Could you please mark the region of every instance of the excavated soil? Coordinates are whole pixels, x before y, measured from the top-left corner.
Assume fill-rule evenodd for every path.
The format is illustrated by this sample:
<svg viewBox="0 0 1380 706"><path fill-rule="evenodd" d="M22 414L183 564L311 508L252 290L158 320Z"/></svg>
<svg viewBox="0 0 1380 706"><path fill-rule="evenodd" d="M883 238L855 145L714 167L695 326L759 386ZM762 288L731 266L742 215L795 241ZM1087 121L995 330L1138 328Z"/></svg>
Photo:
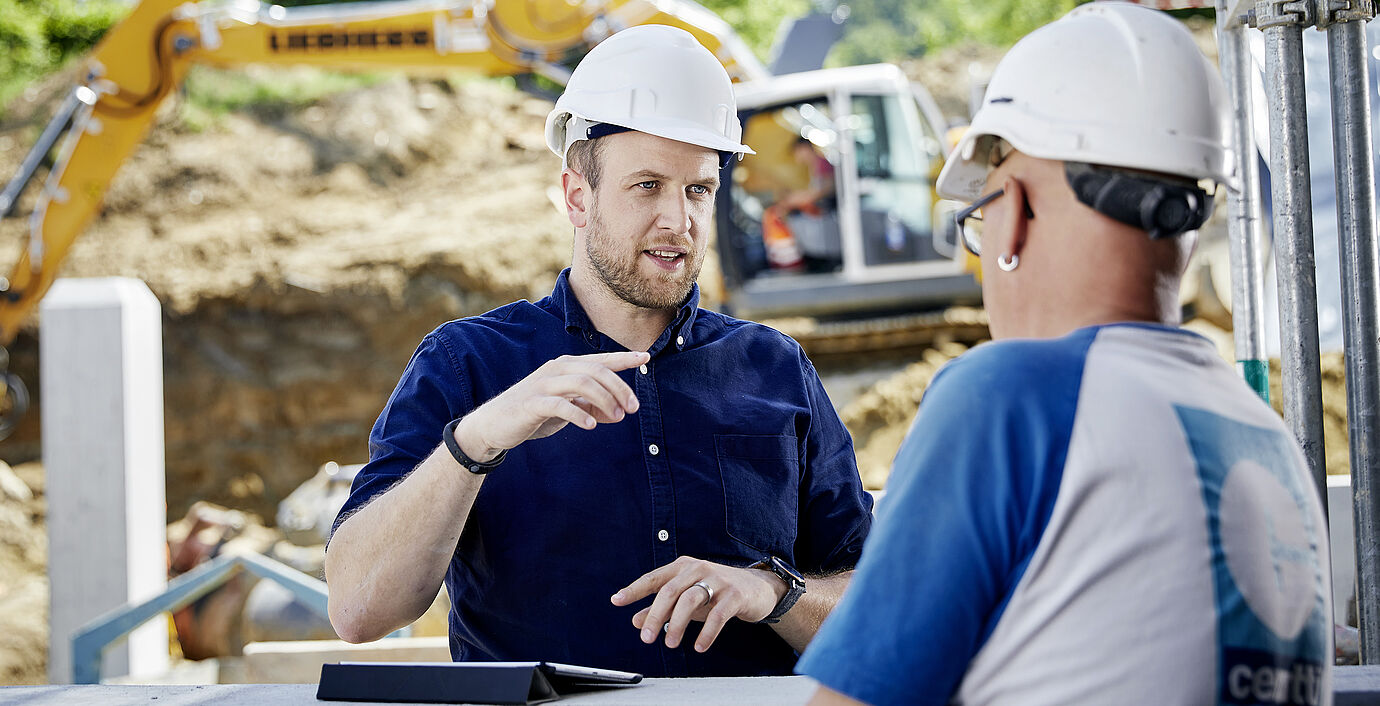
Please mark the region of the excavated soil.
<svg viewBox="0 0 1380 706"><path fill-rule="evenodd" d="M926 351L922 358L875 385L840 410L841 417L854 437L859 468L866 486L872 489L882 489L890 472L891 463L910 427L925 390L940 367L949 360L967 351L967 347L956 343L947 343ZM1348 475L1350 471L1346 411L1345 364L1341 353L1322 355L1322 390L1324 413L1324 438L1327 472L1334 475ZM1232 334L1200 318L1187 324L1188 328L1213 340L1225 359L1232 360ZM1279 360L1272 360L1270 373L1271 403L1282 414L1281 370Z"/></svg>
<svg viewBox="0 0 1380 706"><path fill-rule="evenodd" d="M45 531L44 476L42 467L36 463L25 463L12 468L6 464L0 464L0 685L46 683L46 650L48 635L47 535Z"/></svg>
<svg viewBox="0 0 1380 706"><path fill-rule="evenodd" d="M168 518L181 518L194 501L203 500L273 518L278 502L327 461L356 462L367 458L367 432L418 340L438 324L518 299L544 296L571 253L570 227L545 194L559 167L540 140L548 104L492 81L428 82L395 79L367 89L328 98L302 110L232 113L202 132L187 130L175 102L161 112L159 122L112 183L104 211L77 242L61 273L68 277L119 276L144 279L163 305ZM0 494L0 684L44 682L47 595L41 497L23 503ZM23 424L0 448L0 457L15 464L39 458L39 398ZM0 125L0 174L12 174L37 132L32 123ZM12 347L13 367L38 395L36 320ZM0 261L14 262L36 190L31 187L15 218L0 221ZM49 102L63 82L53 81L26 96L34 104ZM42 469L36 464L17 466L30 485L42 488Z"/></svg>
<svg viewBox="0 0 1380 706"><path fill-rule="evenodd" d="M398 79L280 115L233 113L204 133L181 130L174 104L113 181L104 211L75 246L61 273L68 277L121 276L144 279L163 304L169 517L181 517L194 500L206 500L272 517L276 503L326 461L357 462L365 457L368 428L420 337L446 320L544 294L570 256L569 226L544 193L559 168L539 137L549 104L491 82L414 82ZM13 461L36 456L38 414L34 413L0 453ZM15 346L17 370L36 388L32 336ZM0 224L0 249L16 253L24 223L13 218ZM4 167L19 162L19 148L0 153Z"/></svg>

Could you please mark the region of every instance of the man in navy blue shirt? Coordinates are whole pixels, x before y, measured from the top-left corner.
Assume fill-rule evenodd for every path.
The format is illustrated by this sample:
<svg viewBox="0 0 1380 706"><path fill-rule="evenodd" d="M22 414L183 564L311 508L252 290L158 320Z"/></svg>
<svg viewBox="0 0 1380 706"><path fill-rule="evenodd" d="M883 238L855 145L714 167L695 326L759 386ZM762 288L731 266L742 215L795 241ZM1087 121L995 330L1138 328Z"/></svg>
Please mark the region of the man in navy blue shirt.
<svg viewBox="0 0 1380 706"><path fill-rule="evenodd" d="M451 598L450 643L454 660L547 660L629 670L653 676L785 675L841 595L871 524L871 499L862 489L850 440L798 344L772 329L700 309L696 280L707 249L714 199L724 161L744 152L730 80L718 61L686 32L664 26L627 29L600 44L579 64L547 124L547 142L566 163L561 175L566 209L576 232L573 261L548 297L442 325L423 340L370 434L370 456L337 520L326 558L332 624L346 641L370 641L411 622L428 607L443 579Z"/></svg>

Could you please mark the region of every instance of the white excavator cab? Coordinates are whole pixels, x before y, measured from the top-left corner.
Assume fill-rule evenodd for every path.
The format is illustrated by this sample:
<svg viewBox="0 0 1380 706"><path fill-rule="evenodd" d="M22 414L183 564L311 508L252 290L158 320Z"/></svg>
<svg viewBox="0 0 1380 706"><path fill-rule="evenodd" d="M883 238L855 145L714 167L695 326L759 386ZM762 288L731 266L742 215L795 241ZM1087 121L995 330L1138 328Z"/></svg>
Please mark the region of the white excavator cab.
<svg viewBox="0 0 1380 706"><path fill-rule="evenodd" d="M737 100L745 141L758 152L726 166L717 211L718 248L725 284L725 308L735 315L755 318L796 315L818 316L899 313L980 301L980 289L967 255L956 242L951 210L935 195L934 182L944 158L942 137L946 123L930 96L893 65L871 65L804 72L737 84Z"/></svg>

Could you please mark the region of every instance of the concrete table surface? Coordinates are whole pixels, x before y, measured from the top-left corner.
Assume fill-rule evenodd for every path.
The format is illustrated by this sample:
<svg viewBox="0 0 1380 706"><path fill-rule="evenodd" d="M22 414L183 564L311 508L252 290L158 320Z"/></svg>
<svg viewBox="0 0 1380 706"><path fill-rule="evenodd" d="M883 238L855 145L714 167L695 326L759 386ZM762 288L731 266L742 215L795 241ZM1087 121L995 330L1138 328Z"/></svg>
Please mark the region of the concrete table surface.
<svg viewBox="0 0 1380 706"><path fill-rule="evenodd" d="M1367 665L1363 666L1335 667L1333 682L1335 706L1373 706L1380 703L1380 665Z"/></svg>
<svg viewBox="0 0 1380 706"><path fill-rule="evenodd" d="M254 684L242 685L167 686L100 685L0 687L0 706L42 706L76 704L100 704L104 706L278 706L324 704L349 704L353 702L315 700L317 684ZM805 704L814 690L814 683L806 677L646 679L638 685L609 688L564 696L557 703L612 706L656 704L668 706L739 703L769 706Z"/></svg>
<svg viewBox="0 0 1380 706"><path fill-rule="evenodd" d="M214 705L239 706L284 706L304 704L347 704L356 702L324 702L315 700L316 684L253 684L249 685L163 686L117 685L31 686L0 687L0 706L42 706L76 704L97 704L113 706L190 706ZM715 704L796 705L805 703L813 693L814 683L806 677L647 679L638 685L566 695L558 703L617 706L636 704L656 704L670 706ZM1355 706L1380 704L1380 666L1338 667L1334 673L1335 706Z"/></svg>

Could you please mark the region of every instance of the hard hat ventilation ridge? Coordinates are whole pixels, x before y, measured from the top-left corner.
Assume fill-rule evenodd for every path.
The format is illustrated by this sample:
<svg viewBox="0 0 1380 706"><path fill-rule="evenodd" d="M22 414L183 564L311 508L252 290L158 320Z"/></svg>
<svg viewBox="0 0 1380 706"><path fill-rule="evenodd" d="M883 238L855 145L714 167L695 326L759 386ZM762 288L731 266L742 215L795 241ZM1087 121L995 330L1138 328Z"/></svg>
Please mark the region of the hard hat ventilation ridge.
<svg viewBox="0 0 1380 706"><path fill-rule="evenodd" d="M1214 200L1200 187L1145 175L1133 174L1119 169L1076 162L1065 162L1066 178L1080 202L1108 217L1128 225L1145 230L1152 239L1169 237L1200 228L1212 214Z"/></svg>

